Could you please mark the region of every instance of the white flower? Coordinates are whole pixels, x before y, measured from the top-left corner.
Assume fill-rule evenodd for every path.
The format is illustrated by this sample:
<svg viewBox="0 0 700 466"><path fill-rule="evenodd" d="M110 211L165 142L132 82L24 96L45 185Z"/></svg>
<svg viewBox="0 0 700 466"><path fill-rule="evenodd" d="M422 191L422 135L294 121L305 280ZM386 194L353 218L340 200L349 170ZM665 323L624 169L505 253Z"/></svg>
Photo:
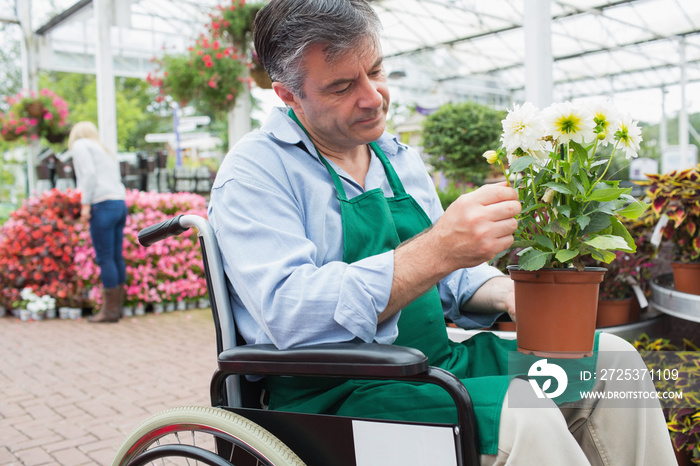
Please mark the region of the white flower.
<svg viewBox="0 0 700 466"><path fill-rule="evenodd" d="M562 103L555 103L543 111L546 128L546 134L551 137L559 144L565 144L571 141L581 144L592 141L595 137L594 130L596 126L591 113L584 105L575 105L569 101Z"/></svg>
<svg viewBox="0 0 700 466"><path fill-rule="evenodd" d="M620 120L615 133L615 140L618 140L621 147L625 152L627 159L636 158L639 150L642 139L641 133L641 129L637 126L637 122L632 120L628 115Z"/></svg>
<svg viewBox="0 0 700 466"><path fill-rule="evenodd" d="M31 288L23 288L20 293L21 298L24 300L32 300L36 296Z"/></svg>
<svg viewBox="0 0 700 466"><path fill-rule="evenodd" d="M539 152L545 152L542 139L544 135L544 126L538 108L529 102L527 102L520 106L516 104L503 121L502 119L503 133L501 139L510 159L512 154L519 149L523 152L535 155Z"/></svg>
<svg viewBox="0 0 700 466"><path fill-rule="evenodd" d="M600 146L606 146L609 144L614 142L614 137L616 129L619 123L620 116L616 111L610 101L593 101L588 104L590 112L591 112L596 126L597 135Z"/></svg>

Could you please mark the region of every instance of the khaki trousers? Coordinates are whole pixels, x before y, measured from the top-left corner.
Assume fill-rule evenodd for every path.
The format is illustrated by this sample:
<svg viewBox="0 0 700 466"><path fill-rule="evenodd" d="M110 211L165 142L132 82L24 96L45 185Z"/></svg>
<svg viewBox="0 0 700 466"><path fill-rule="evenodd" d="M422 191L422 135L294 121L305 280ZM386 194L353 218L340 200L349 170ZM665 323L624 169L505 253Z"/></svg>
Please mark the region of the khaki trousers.
<svg viewBox="0 0 700 466"><path fill-rule="evenodd" d="M543 405L535 407L508 407L508 400L520 393L528 393L529 398L535 398L533 389L527 381L515 378L509 387L502 410L499 431L499 450L497 455L481 455L481 466L556 466L673 466L677 465L667 426L658 400L644 402L646 407L620 407L620 400L609 399L589 400L574 408L558 407L549 399L537 400ZM603 368L609 369L619 367L630 368L630 359L642 370L647 369L640 356L628 353L636 351L633 346L622 339L610 334L600 334L597 373ZM627 390L654 391L650 378L638 381L615 381L597 382L594 390L616 391Z"/></svg>

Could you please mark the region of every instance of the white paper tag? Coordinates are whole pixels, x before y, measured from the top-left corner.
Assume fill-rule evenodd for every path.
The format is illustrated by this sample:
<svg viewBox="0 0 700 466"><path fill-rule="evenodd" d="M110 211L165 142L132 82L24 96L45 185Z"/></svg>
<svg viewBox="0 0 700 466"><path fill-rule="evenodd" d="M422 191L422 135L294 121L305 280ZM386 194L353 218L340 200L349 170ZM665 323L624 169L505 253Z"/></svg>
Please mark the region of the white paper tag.
<svg viewBox="0 0 700 466"><path fill-rule="evenodd" d="M641 308L643 309L647 307L649 303L643 291L639 285L633 285L632 288L640 305Z"/></svg>
<svg viewBox="0 0 700 466"><path fill-rule="evenodd" d="M668 216L664 214L660 217L659 221L656 226L650 240L651 244L658 248L662 240L662 231L666 226L670 220Z"/></svg>

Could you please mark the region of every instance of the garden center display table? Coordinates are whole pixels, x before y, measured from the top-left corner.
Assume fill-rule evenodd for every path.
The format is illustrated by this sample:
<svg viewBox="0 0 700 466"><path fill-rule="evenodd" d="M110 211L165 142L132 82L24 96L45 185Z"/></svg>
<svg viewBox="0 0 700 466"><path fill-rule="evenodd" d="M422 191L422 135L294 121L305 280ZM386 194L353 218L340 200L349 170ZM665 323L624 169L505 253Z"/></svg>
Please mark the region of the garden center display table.
<svg viewBox="0 0 700 466"><path fill-rule="evenodd" d="M665 274L651 281L651 288L652 292L651 305L659 311L665 314L682 319L700 323L700 295L689 294L676 291L673 287L673 278L672 274Z"/></svg>

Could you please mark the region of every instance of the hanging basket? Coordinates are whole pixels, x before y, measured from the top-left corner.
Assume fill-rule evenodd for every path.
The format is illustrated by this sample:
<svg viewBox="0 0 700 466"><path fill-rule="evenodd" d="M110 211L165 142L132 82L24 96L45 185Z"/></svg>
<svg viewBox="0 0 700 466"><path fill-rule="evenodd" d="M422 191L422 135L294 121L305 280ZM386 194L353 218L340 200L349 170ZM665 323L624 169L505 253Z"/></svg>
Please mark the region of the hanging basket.
<svg viewBox="0 0 700 466"><path fill-rule="evenodd" d="M44 113L44 107L40 101L30 101L25 104L25 109L30 117L35 118L42 118Z"/></svg>
<svg viewBox="0 0 700 466"><path fill-rule="evenodd" d="M17 135L14 131L8 131L0 134L1 135L3 140L7 142L12 142L18 139L21 136Z"/></svg>
<svg viewBox="0 0 700 466"><path fill-rule="evenodd" d="M50 131L46 133L45 137L49 143L62 143L67 139L68 135L68 133L64 131Z"/></svg>
<svg viewBox="0 0 700 466"><path fill-rule="evenodd" d="M590 267L581 272L574 269L546 269L535 271L522 271L516 266L509 266L508 270L514 282L517 325L516 336L519 351L528 354L533 354L539 357L572 358L580 358L592 355L594 345L599 286L607 269L598 267Z"/></svg>

